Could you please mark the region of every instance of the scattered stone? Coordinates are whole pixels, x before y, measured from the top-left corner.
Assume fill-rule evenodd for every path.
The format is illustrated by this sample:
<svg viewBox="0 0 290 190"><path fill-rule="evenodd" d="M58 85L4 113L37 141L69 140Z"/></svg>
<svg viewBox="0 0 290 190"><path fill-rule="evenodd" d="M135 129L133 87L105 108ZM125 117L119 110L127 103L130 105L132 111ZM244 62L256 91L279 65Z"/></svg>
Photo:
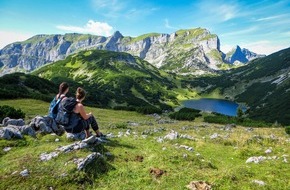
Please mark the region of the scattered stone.
<svg viewBox="0 0 290 190"><path fill-rule="evenodd" d="M67 138L73 140L84 140L86 136L85 132L81 132L79 133L66 133Z"/></svg>
<svg viewBox="0 0 290 190"><path fill-rule="evenodd" d="M134 126L135 127L141 125L139 123L133 122L127 121L129 122L127 122L129 126Z"/></svg>
<svg viewBox="0 0 290 190"><path fill-rule="evenodd" d="M158 168L151 168L150 170L150 174L154 176L156 178L158 178L162 176L162 175L166 173L166 171L164 170L162 170Z"/></svg>
<svg viewBox="0 0 290 190"><path fill-rule="evenodd" d="M146 139L148 136L149 135L141 135L142 138Z"/></svg>
<svg viewBox="0 0 290 190"><path fill-rule="evenodd" d="M105 136L108 138L115 138L114 134L113 133L109 133Z"/></svg>
<svg viewBox="0 0 290 190"><path fill-rule="evenodd" d="M56 137L55 142L59 142L61 140L57 138Z"/></svg>
<svg viewBox="0 0 290 190"><path fill-rule="evenodd" d="M164 138L162 137L157 137L157 140L155 140L159 143L163 143L164 142Z"/></svg>
<svg viewBox="0 0 290 190"><path fill-rule="evenodd" d="M118 132L117 138L118 136L119 138L123 136L123 132Z"/></svg>
<svg viewBox="0 0 290 190"><path fill-rule="evenodd" d="M253 180L252 182L257 184L261 186L264 186L265 184L265 182L260 180Z"/></svg>
<svg viewBox="0 0 290 190"><path fill-rule="evenodd" d="M91 135L91 136L81 141L84 143L90 144L94 144L96 141L96 136L95 135Z"/></svg>
<svg viewBox="0 0 290 190"><path fill-rule="evenodd" d="M178 132L177 132L173 130L163 138L166 139L173 140L178 138Z"/></svg>
<svg viewBox="0 0 290 190"><path fill-rule="evenodd" d="M164 147L163 146L162 150L166 150L168 148Z"/></svg>
<svg viewBox="0 0 290 190"><path fill-rule="evenodd" d="M191 136L187 134L182 134L178 137L181 138L193 140L195 139Z"/></svg>
<svg viewBox="0 0 290 190"><path fill-rule="evenodd" d="M21 171L20 174L22 177L26 177L29 176L29 172L26 168L25 170Z"/></svg>
<svg viewBox="0 0 290 190"><path fill-rule="evenodd" d="M270 148L266 150L265 153L268 154L272 153L272 149Z"/></svg>
<svg viewBox="0 0 290 190"><path fill-rule="evenodd" d="M228 124L222 128L222 130L229 131L231 131L233 127L234 128L237 126L234 124Z"/></svg>
<svg viewBox="0 0 290 190"><path fill-rule="evenodd" d="M110 152L105 152L104 155L108 157L112 157L114 155Z"/></svg>
<svg viewBox="0 0 290 190"><path fill-rule="evenodd" d="M10 174L13 175L14 175L18 173L18 171L14 171L14 172Z"/></svg>
<svg viewBox="0 0 290 190"><path fill-rule="evenodd" d="M7 152L11 150L11 147L6 147L2 149L4 150L2 151Z"/></svg>
<svg viewBox="0 0 290 190"><path fill-rule="evenodd" d="M187 158L189 156L187 154L183 154L183 158Z"/></svg>
<svg viewBox="0 0 290 190"><path fill-rule="evenodd" d="M252 127L248 127L250 128L246 128L246 131L251 132L254 130Z"/></svg>
<svg viewBox="0 0 290 190"><path fill-rule="evenodd" d="M263 156L255 157L256 156L252 157L251 157L247 159L246 163L252 163L250 162L259 163L265 160L267 158Z"/></svg>
<svg viewBox="0 0 290 190"><path fill-rule="evenodd" d="M184 145L180 145L179 148L184 148L189 151L193 151L194 149L191 147Z"/></svg>
<svg viewBox="0 0 290 190"><path fill-rule="evenodd" d="M84 159L77 164L77 168L79 171L84 169L86 166L87 165L93 161L96 157L101 157L103 156L99 153L93 152L93 153L89 155Z"/></svg>
<svg viewBox="0 0 290 190"><path fill-rule="evenodd" d="M15 138L19 139L23 138L23 137L18 127L19 126L14 126L10 125L6 127L1 127L0 130L0 139L4 139L9 140L13 138Z"/></svg>
<svg viewBox="0 0 290 190"><path fill-rule="evenodd" d="M206 182L202 181L194 181L190 182L190 184L186 186L188 189L193 190L211 190L211 185Z"/></svg>
<svg viewBox="0 0 290 190"><path fill-rule="evenodd" d="M209 137L211 138L209 139L215 139L219 137L219 134L215 133Z"/></svg>
<svg viewBox="0 0 290 190"><path fill-rule="evenodd" d="M126 136L130 136L131 135L131 131L132 130L128 129L125 134Z"/></svg>
<svg viewBox="0 0 290 190"><path fill-rule="evenodd" d="M282 155L283 161L284 163L288 163L287 157L289 156L287 155Z"/></svg>
<svg viewBox="0 0 290 190"><path fill-rule="evenodd" d="M8 117L7 117L3 119L2 124L4 127L10 125L18 126L22 126L26 124L25 123L23 119L11 119Z"/></svg>
<svg viewBox="0 0 290 190"><path fill-rule="evenodd" d="M172 120L171 120L167 119L169 120L161 119L156 122L159 124L165 124L176 123Z"/></svg>
<svg viewBox="0 0 290 190"><path fill-rule="evenodd" d="M43 161L47 161L52 159L53 158L58 156L60 154L58 152L54 152L48 153L44 152L46 153L42 153L40 156L40 160Z"/></svg>
<svg viewBox="0 0 290 190"><path fill-rule="evenodd" d="M156 119L160 119L162 117L160 116L156 113L149 115L153 117Z"/></svg>

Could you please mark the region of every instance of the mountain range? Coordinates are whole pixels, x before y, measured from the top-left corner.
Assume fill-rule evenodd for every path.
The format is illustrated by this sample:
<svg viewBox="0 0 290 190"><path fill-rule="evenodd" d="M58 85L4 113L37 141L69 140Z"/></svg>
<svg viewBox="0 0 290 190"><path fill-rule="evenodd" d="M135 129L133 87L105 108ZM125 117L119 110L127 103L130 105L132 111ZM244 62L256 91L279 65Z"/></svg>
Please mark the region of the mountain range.
<svg viewBox="0 0 290 190"><path fill-rule="evenodd" d="M237 49L226 55L220 49L220 41L217 35L211 34L208 30L200 28L195 29L179 30L171 34L150 33L135 37L124 36L117 30L113 35L108 37L85 34L76 34L76 33L61 35L37 35L25 41L13 43L3 48L0 52L0 76L8 73L19 72L30 72L48 63L64 59L71 54L84 50L95 49L129 53L142 59L147 61L156 67L165 71L180 74L201 74L214 73L219 70L231 67L231 64L237 61L244 63L260 56L250 51Z"/></svg>

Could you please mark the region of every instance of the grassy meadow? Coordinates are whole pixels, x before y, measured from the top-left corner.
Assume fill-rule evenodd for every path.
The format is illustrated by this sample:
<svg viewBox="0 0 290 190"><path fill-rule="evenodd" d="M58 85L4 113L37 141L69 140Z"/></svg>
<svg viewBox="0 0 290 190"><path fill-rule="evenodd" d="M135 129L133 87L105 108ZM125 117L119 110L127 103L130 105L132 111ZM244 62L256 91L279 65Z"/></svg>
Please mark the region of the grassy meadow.
<svg viewBox="0 0 290 190"><path fill-rule="evenodd" d="M237 126L228 130L224 125L204 123L202 116L191 122L187 121L172 121L164 114L160 118L149 115L144 115L134 112L112 110L93 108L86 108L96 116L101 130L106 134L111 133L116 137L108 138L108 142L88 148L61 154L57 157L45 162L40 161L40 154L46 152L50 153L60 146L71 144L65 135L60 136L52 135L38 135L35 139L27 136L23 139L13 140L0 140L0 189L112 189L116 190L120 189L171 189L175 190L184 189L192 181L205 181L211 185L213 189L239 189L244 190L251 189L271 189L282 190L290 189L290 147L290 136L286 134L284 128L252 128ZM27 99L18 99L16 100L0 100L0 106L7 105L22 109L26 114L26 122L38 115L46 115L49 103L37 100ZM100 152L104 157L97 159L82 171L78 171L72 160L76 158L84 158L93 151ZM179 136L186 136L191 138L179 138L172 140L159 138L168 135L173 130L178 132ZM247 159L253 156L264 156L268 158L259 163L246 163ZM29 176L23 177L18 173L28 168ZM157 168L164 172L159 175L152 173ZM264 181L264 185L257 184L254 180ZM4 147L11 147L10 151L4 152ZM271 153L264 153L268 149L272 149ZM216 133L217 138L210 138ZM185 146L193 148L188 151Z"/></svg>

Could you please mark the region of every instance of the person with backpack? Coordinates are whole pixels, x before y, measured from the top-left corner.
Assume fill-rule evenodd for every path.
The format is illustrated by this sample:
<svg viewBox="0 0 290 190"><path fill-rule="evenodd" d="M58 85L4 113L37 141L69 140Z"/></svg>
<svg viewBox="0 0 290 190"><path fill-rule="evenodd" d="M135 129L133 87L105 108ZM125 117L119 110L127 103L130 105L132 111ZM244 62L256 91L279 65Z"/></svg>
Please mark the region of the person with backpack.
<svg viewBox="0 0 290 190"><path fill-rule="evenodd" d="M85 132L86 138L90 137L91 135L89 131L90 126L95 132L97 137L101 137L104 136L99 130L99 128L96 120L92 113L86 113L85 109L82 103L82 102L85 98L86 94L85 90L80 87L78 87L76 93L76 99L72 98L67 98L61 102L60 107L60 111L57 117L57 122L58 122L63 125L66 132L76 134L74 133L79 133L83 131Z"/></svg>
<svg viewBox="0 0 290 190"><path fill-rule="evenodd" d="M60 102L65 98L67 93L68 93L69 89L69 87L67 83L66 82L62 82L59 86L59 91L58 93L51 102L50 104L48 116L54 119L55 119L57 115Z"/></svg>

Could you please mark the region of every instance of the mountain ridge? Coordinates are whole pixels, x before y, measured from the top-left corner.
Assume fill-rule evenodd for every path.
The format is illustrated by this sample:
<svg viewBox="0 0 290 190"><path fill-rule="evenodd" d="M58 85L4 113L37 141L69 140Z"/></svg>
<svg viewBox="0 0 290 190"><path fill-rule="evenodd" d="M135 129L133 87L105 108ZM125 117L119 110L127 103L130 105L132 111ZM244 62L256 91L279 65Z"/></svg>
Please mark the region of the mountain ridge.
<svg viewBox="0 0 290 190"><path fill-rule="evenodd" d="M224 54L220 49L220 42L217 34L211 34L208 30L201 28L194 28L196 29L179 30L171 34L153 33L144 34L137 37L123 36L118 30L111 36L107 37L88 34L83 34L71 33L62 35L58 34L54 35L37 35L25 41L13 43L6 46L0 50L0 75L19 71L22 72L29 72L48 63L64 59L68 56L79 51L91 49L99 49L120 52L125 52L141 58L147 61L157 67L170 72L185 74L213 73L225 67L230 67L223 60Z"/></svg>

